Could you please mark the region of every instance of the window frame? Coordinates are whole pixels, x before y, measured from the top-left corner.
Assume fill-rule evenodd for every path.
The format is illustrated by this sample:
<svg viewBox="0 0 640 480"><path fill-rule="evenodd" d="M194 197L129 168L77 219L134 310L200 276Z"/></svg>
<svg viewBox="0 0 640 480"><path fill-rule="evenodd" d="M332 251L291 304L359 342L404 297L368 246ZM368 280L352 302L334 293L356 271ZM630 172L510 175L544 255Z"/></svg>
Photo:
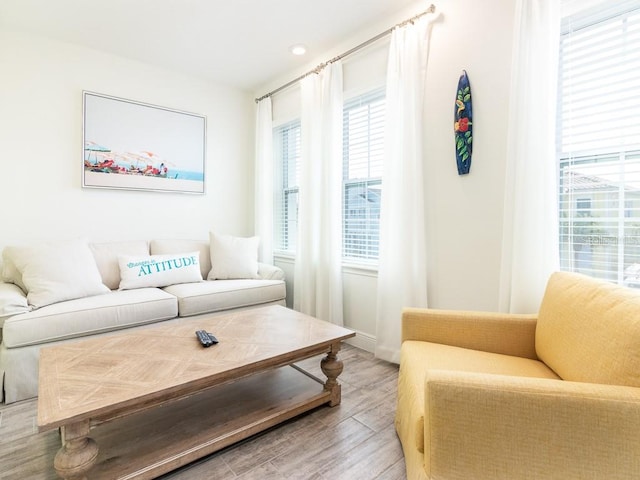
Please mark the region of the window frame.
<svg viewBox="0 0 640 480"><path fill-rule="evenodd" d="M620 38L620 56L619 65L623 63L623 55L636 50L629 47L638 43L637 34L640 15L640 3L636 2L620 2L615 5L603 4L563 19L560 43L560 63L558 71L557 160L560 264L561 270L574 271L633 287L640 287L640 185L634 179L640 175L640 137L636 133L631 143L628 136L620 135L616 142L609 140L616 137L603 135L600 143L593 141L598 135L588 136L590 126L599 134L603 131L615 131L614 123L609 124L596 113L579 116L576 112L585 105L579 99L591 79L586 77L584 85L576 75L582 65L578 60L575 65L565 64L565 47L571 53L571 35L585 34L584 38L578 38L577 42L592 42L592 50L573 50L586 59L585 64L599 73L603 68L594 67L598 53L604 43L598 32L604 37L606 31L614 39ZM587 90L592 96L586 96L589 106L607 104L606 93L596 96L597 89ZM573 93L570 88L563 92L565 78L568 85L577 78ZM567 140L564 128L574 136ZM617 82L600 81L608 87ZM630 24L636 28L629 36ZM568 100L565 105L563 95L567 95ZM564 126L565 115L569 121ZM614 24L622 20L620 27Z"/></svg>
<svg viewBox="0 0 640 480"><path fill-rule="evenodd" d="M295 200L295 215L290 212L288 201L291 197L299 195L300 144L301 134L301 120L297 118L273 128L274 157L276 166L276 180L275 184L276 192L274 215L274 253L278 255L295 255L297 243L297 231L290 231L292 223L297 226L298 208L298 199ZM292 175L297 181L292 185L290 181ZM296 218L290 220L291 215ZM292 166L293 172L289 171Z"/></svg>
<svg viewBox="0 0 640 480"><path fill-rule="evenodd" d="M367 267L377 267L379 255L379 225L380 201L382 194L382 164L384 156L385 114L386 93L384 85L353 96L345 100L343 108L343 151L342 214L342 258L344 264L348 264ZM363 107L367 108L366 118L367 138L366 146L367 156L366 168L368 172L367 176L356 178L350 178L350 170L353 166L350 160L350 129L349 114ZM350 231L349 220L347 213L350 205L350 191L361 188L366 192L364 197L365 203L363 208L357 209L366 211L365 216L358 218L354 209L354 215L351 219L353 224L361 224L364 220L365 227L360 233L355 226L354 231ZM378 155L382 155L377 175L371 175L372 139L377 140L376 136L371 130L376 127L381 128L382 146L378 146ZM370 203L376 203L368 197L372 192L377 190L377 220L374 213L372 218L371 213L376 207L370 208ZM373 118L377 121L372 127L372 108L381 108L381 112L374 112ZM372 228L372 222L378 226Z"/></svg>

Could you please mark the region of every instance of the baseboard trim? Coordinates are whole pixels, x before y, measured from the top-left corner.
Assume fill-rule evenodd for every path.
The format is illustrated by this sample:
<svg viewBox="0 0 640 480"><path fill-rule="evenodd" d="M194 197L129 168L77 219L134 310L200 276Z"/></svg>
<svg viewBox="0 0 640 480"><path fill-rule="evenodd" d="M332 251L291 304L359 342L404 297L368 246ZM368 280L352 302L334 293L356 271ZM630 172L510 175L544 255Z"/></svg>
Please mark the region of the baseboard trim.
<svg viewBox="0 0 640 480"><path fill-rule="evenodd" d="M369 334L359 331L355 330L356 336L352 338L346 340L345 342L356 347L364 350L368 352L375 353L376 339L375 337Z"/></svg>

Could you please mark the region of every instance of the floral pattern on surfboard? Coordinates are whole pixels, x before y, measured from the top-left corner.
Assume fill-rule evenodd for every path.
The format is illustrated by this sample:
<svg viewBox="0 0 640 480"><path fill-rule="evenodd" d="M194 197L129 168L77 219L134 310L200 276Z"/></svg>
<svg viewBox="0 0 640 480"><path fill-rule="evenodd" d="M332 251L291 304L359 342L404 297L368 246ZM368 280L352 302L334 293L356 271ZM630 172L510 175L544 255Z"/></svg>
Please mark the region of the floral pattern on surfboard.
<svg viewBox="0 0 640 480"><path fill-rule="evenodd" d="M463 70L458 82L454 111L454 126L456 158L458 173L460 175L468 174L470 170L472 154L472 145L473 141L472 128L472 106L471 89L467 73Z"/></svg>

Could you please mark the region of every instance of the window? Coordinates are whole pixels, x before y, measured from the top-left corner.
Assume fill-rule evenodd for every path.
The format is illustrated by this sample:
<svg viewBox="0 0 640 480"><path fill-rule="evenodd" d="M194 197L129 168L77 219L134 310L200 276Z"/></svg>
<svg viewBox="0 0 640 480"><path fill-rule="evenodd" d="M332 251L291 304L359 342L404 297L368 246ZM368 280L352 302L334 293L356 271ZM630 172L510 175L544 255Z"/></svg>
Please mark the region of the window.
<svg viewBox="0 0 640 480"><path fill-rule="evenodd" d="M278 192L275 211L275 249L285 252L295 252L296 248L298 209L298 200L300 153L300 144L301 132L300 121L296 120L278 127L274 129L274 146L276 162L279 162L281 175L277 180L278 184Z"/></svg>
<svg viewBox="0 0 640 480"><path fill-rule="evenodd" d="M375 261L378 257L381 185L384 151L385 92L382 88L350 100L344 104L343 143L343 256L347 260L364 261Z"/></svg>
<svg viewBox="0 0 640 480"><path fill-rule="evenodd" d="M384 149L385 92L382 88L345 102L343 113L343 257L348 260L371 262L377 260L378 254L381 183ZM275 158L279 164L278 193L275 212L276 250L291 253L296 251L298 207L301 129L300 121L296 120L275 128L274 133Z"/></svg>
<svg viewBox="0 0 640 480"><path fill-rule="evenodd" d="M561 268L586 274L635 287L640 287L640 116L640 1L606 2L602 8L564 19L560 47L558 134L559 202Z"/></svg>

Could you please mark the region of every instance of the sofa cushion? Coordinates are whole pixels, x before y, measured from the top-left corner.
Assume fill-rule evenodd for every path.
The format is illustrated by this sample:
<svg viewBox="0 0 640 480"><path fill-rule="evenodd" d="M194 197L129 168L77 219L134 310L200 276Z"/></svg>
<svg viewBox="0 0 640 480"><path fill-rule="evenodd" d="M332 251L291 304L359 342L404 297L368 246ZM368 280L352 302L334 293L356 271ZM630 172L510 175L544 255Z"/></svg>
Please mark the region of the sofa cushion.
<svg viewBox="0 0 640 480"><path fill-rule="evenodd" d="M199 251L183 253L162 255L128 256L119 256L118 259L121 277L119 288L120 290L150 287L162 287L176 284L202 281L202 277L199 262Z"/></svg>
<svg viewBox="0 0 640 480"><path fill-rule="evenodd" d="M22 276L22 281L27 289L27 298L29 305L38 308L55 303L100 294L110 291L103 283L94 258L86 241L79 239L65 241L45 242L35 245L6 247L3 254L5 260L13 263Z"/></svg>
<svg viewBox="0 0 640 480"><path fill-rule="evenodd" d="M419 451L424 452L425 379L428 370L449 370L504 375L558 379L557 375L540 361L524 358L480 351L421 341L404 341L401 348L400 371L398 383L398 402L396 424L401 438L413 438Z"/></svg>
<svg viewBox="0 0 640 480"><path fill-rule="evenodd" d="M146 241L113 241L115 242L97 243L91 243L89 246L94 256L103 282L110 290L117 290L121 279L118 261L118 256L123 255L149 255L149 246Z"/></svg>
<svg viewBox="0 0 640 480"><path fill-rule="evenodd" d="M623 385L640 387L640 291L598 280L579 274L564 272L556 272L550 277L541 306L536 329L536 351L538 356L564 380L593 383Z"/></svg>
<svg viewBox="0 0 640 480"><path fill-rule="evenodd" d="M254 279L259 278L258 271L259 267L258 262L258 257L259 237L251 237L245 238L219 234L210 231L210 250L212 267L207 277L208 280L227 279Z"/></svg>
<svg viewBox="0 0 640 480"><path fill-rule="evenodd" d="M206 279L211 269L211 262L209 242L201 240L177 239L158 239L150 241L150 252L152 255L175 254L184 252L199 251L200 266L202 278Z"/></svg>
<svg viewBox="0 0 640 480"><path fill-rule="evenodd" d="M213 312L283 300L286 296L285 282L278 280L264 280L236 279L234 280L220 280L168 286L163 289L178 298L178 304L179 316L183 317L205 313Z"/></svg>
<svg viewBox="0 0 640 480"><path fill-rule="evenodd" d="M58 303L30 312L8 318L5 322L3 330L3 342L7 348L13 348L91 335L173 318L177 315L177 301L174 296L155 288L110 292L106 294Z"/></svg>

